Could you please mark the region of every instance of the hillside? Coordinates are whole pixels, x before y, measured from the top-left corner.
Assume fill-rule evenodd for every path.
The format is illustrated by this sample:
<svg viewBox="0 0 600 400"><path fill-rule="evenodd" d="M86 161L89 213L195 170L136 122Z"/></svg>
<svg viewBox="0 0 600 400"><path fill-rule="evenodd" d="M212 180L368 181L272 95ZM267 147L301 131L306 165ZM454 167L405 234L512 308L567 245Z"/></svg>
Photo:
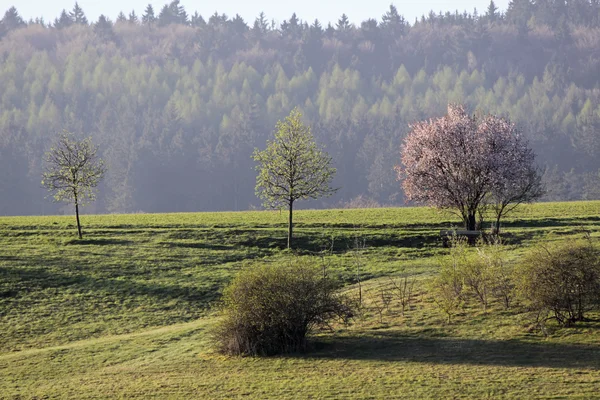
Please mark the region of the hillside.
<svg viewBox="0 0 600 400"><path fill-rule="evenodd" d="M208 333L216 318L211 307L226 282L250 262L285 262L286 216L275 212L117 215L83 216L84 240L76 241L73 217L0 217L0 391L2 397L103 398L127 397L279 398L316 397L323 398L466 397L565 397L588 398L596 396L600 364L598 319L561 329L551 326L548 339L532 329L527 316L519 306L506 310L494 302L487 313L471 303L449 323L434 303L427 286L439 269L435 256L447 252L440 245L439 231L458 223L452 217L424 208L299 211L296 218L300 256L311 258L346 283L348 293L355 293L356 261L360 262L366 307L351 326L337 326L312 338L313 353L269 358L228 358L212 352ZM505 222L505 242L511 261L517 265L521 255L537 244L580 237L585 230L598 239L600 202L539 203L522 208ZM397 298L380 316L376 309L380 290L403 275L415 280L415 297L403 316ZM355 250L356 239L367 247Z"/></svg>

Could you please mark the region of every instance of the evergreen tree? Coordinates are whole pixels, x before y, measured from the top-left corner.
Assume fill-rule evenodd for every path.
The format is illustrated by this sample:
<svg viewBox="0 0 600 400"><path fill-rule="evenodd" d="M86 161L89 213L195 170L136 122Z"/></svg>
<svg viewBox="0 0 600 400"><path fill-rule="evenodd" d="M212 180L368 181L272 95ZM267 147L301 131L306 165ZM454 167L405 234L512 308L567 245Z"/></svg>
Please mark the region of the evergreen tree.
<svg viewBox="0 0 600 400"><path fill-rule="evenodd" d="M258 29L261 34L266 34L269 30L269 25L268 21L264 12L261 12L257 18L256 17L255 23L256 29Z"/></svg>
<svg viewBox="0 0 600 400"><path fill-rule="evenodd" d="M128 17L128 22L132 24L136 24L136 26L139 22L139 20L137 14L136 15L135 10L132 10Z"/></svg>
<svg viewBox="0 0 600 400"><path fill-rule="evenodd" d="M54 26L54 27L58 29L62 29L70 27L74 22L70 15L63 9L59 17L60 18L55 19Z"/></svg>
<svg viewBox="0 0 600 400"><path fill-rule="evenodd" d="M506 13L506 18L508 22L516 25L521 29L526 26L533 13L533 5L530 0L511 0L508 5Z"/></svg>
<svg viewBox="0 0 600 400"><path fill-rule="evenodd" d="M148 4L146 8L142 17L142 23L145 25L153 24L156 20L155 13L152 5Z"/></svg>
<svg viewBox="0 0 600 400"><path fill-rule="evenodd" d="M236 15L232 20L231 23L234 32L238 34L238 35L242 35L246 32L248 31L248 27L242 17L237 14Z"/></svg>
<svg viewBox="0 0 600 400"><path fill-rule="evenodd" d="M100 15L98 20L94 26L94 31L98 37L99 37L104 41L115 41L115 35L113 29L113 25L111 21L106 17L104 15Z"/></svg>
<svg viewBox="0 0 600 400"><path fill-rule="evenodd" d="M158 21L159 25L164 26L172 24L188 24L188 16L183 6L181 6L179 0L174 0L167 5L163 6L160 13L158 17Z"/></svg>
<svg viewBox="0 0 600 400"><path fill-rule="evenodd" d="M348 18L346 14L344 12L340 18L337 23L336 26L336 30L341 33L345 33L349 31L351 27L351 25Z"/></svg>
<svg viewBox="0 0 600 400"><path fill-rule="evenodd" d="M82 9L78 4L77 2L76 2L73 9L69 14L69 15L71 19L75 24L88 25L88 21Z"/></svg>
<svg viewBox="0 0 600 400"><path fill-rule="evenodd" d="M191 19L191 25L195 27L202 27L206 26L206 22L202 16L196 11L192 16Z"/></svg>
<svg viewBox="0 0 600 400"><path fill-rule="evenodd" d="M12 6L5 12L4 16L1 21L2 26L6 31L10 31L26 25L25 22L19 14L16 8Z"/></svg>
<svg viewBox="0 0 600 400"><path fill-rule="evenodd" d="M381 28L385 31L389 32L392 37L396 37L401 36L405 33L406 26L406 22L403 16L399 14L396 7L392 4L389 9L382 17Z"/></svg>
<svg viewBox="0 0 600 400"><path fill-rule="evenodd" d="M127 18L125 14L121 11L120 11L117 17L117 22L122 23L127 22Z"/></svg>
<svg viewBox="0 0 600 400"><path fill-rule="evenodd" d="M486 16L490 22L495 22L498 18L498 8L494 2L493 0L490 0L490 2L487 9Z"/></svg>

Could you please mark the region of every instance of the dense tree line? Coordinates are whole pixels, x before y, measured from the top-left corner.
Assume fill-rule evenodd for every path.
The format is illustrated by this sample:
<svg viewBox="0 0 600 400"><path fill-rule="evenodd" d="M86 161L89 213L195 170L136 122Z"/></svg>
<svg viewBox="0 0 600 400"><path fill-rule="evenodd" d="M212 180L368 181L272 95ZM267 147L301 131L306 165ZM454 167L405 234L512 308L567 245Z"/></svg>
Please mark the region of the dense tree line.
<svg viewBox="0 0 600 400"><path fill-rule="evenodd" d="M278 25L261 14L250 24L238 16L190 14L175 0L158 11L149 6L141 12L120 13L115 22L104 16L90 22L77 4L50 23L40 19L25 22L14 7L6 11L0 23L0 214L21 214L57 212L44 198L40 183L43 155L58 132L65 130L92 136L109 168L93 212L145 212L246 209L260 204L254 193L256 175L251 157L254 147L263 148L278 121L297 105L320 143L324 143L338 170L334 186L343 188L332 198L313 203L313 207L339 204L362 195L386 204L403 204L404 198L392 167L399 161L399 148L411 122L444 114L448 102L462 102L474 109L510 117L526 133L545 172L548 189L546 199L564 200L600 198L600 61L600 1L513 0L504 14L491 2L486 11L431 13L409 23L393 5L379 19L369 19L355 27L344 14L334 25L303 21L295 14Z"/></svg>

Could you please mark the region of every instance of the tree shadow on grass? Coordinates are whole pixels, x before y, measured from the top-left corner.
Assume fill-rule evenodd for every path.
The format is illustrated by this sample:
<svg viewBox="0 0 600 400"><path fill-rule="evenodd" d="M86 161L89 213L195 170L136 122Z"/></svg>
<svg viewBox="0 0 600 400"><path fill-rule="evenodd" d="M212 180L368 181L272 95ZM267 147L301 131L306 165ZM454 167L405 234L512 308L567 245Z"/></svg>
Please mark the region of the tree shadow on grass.
<svg viewBox="0 0 600 400"><path fill-rule="evenodd" d="M413 234L380 234L358 235L352 232L336 232L336 236L332 239L317 232L304 232L300 231L294 236L292 249L300 253L312 253L324 251L332 251L335 253L343 253L353 250L356 246L357 240L367 248L391 247L402 248L420 248L438 245L438 243L441 247L441 240L438 234L425 234L421 233ZM258 234L247 236L236 243L239 246L283 250L287 248L287 238L285 232L278 233L269 236Z"/></svg>
<svg viewBox="0 0 600 400"><path fill-rule="evenodd" d="M229 251L234 249L234 246L223 245L211 243L203 242L162 242L161 244L169 247L180 248L186 248L201 249L210 250Z"/></svg>
<svg viewBox="0 0 600 400"><path fill-rule="evenodd" d="M540 228L563 227L575 227L589 225L595 225L600 221L600 217L596 216L587 216L583 217L558 217L554 218L550 217L546 218L520 219L513 219L502 221L501 226L508 228Z"/></svg>
<svg viewBox="0 0 600 400"><path fill-rule="evenodd" d="M117 239L101 238L87 238L85 239L73 239L65 242L64 245L85 245L106 246L106 245L123 246L131 245L135 242L128 240Z"/></svg>
<svg viewBox="0 0 600 400"><path fill-rule="evenodd" d="M4 283L3 293L5 297L18 297L22 294L50 289L61 291L65 290L85 292L92 291L102 293L110 293L114 295L125 297L150 296L167 300L176 299L206 305L217 299L224 283L218 279L195 286L187 286L175 284L168 284L149 281L142 281L135 279L122 279L122 277L100 277L82 273L66 273L53 270L49 271L45 268L31 268L13 267L9 268L0 266L0 282Z"/></svg>
<svg viewBox="0 0 600 400"><path fill-rule="evenodd" d="M328 359L370 360L396 362L416 362L444 364L493 365L497 366L518 367L600 369L600 346L568 344L542 343L532 343L516 340L503 341L453 338L419 337L380 334L376 336L344 337L336 337L329 339L318 339L313 342L314 353L296 356L305 358Z"/></svg>

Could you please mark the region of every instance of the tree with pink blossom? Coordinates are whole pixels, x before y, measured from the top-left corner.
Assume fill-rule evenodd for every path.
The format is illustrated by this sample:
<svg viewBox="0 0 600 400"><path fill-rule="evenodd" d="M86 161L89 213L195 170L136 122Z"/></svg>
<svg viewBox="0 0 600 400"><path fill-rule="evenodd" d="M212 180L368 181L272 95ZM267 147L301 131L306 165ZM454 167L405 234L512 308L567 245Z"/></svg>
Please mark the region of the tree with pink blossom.
<svg viewBox="0 0 600 400"><path fill-rule="evenodd" d="M401 152L401 164L395 167L408 200L452 211L460 216L466 230L476 230L481 222L481 217L488 207L493 210L496 218L496 227L499 227L500 219L521 203L533 201L543 193L539 173L535 166L535 156L522 134L509 120L492 115L469 115L464 106L450 104L446 116L413 124L403 144Z"/></svg>

